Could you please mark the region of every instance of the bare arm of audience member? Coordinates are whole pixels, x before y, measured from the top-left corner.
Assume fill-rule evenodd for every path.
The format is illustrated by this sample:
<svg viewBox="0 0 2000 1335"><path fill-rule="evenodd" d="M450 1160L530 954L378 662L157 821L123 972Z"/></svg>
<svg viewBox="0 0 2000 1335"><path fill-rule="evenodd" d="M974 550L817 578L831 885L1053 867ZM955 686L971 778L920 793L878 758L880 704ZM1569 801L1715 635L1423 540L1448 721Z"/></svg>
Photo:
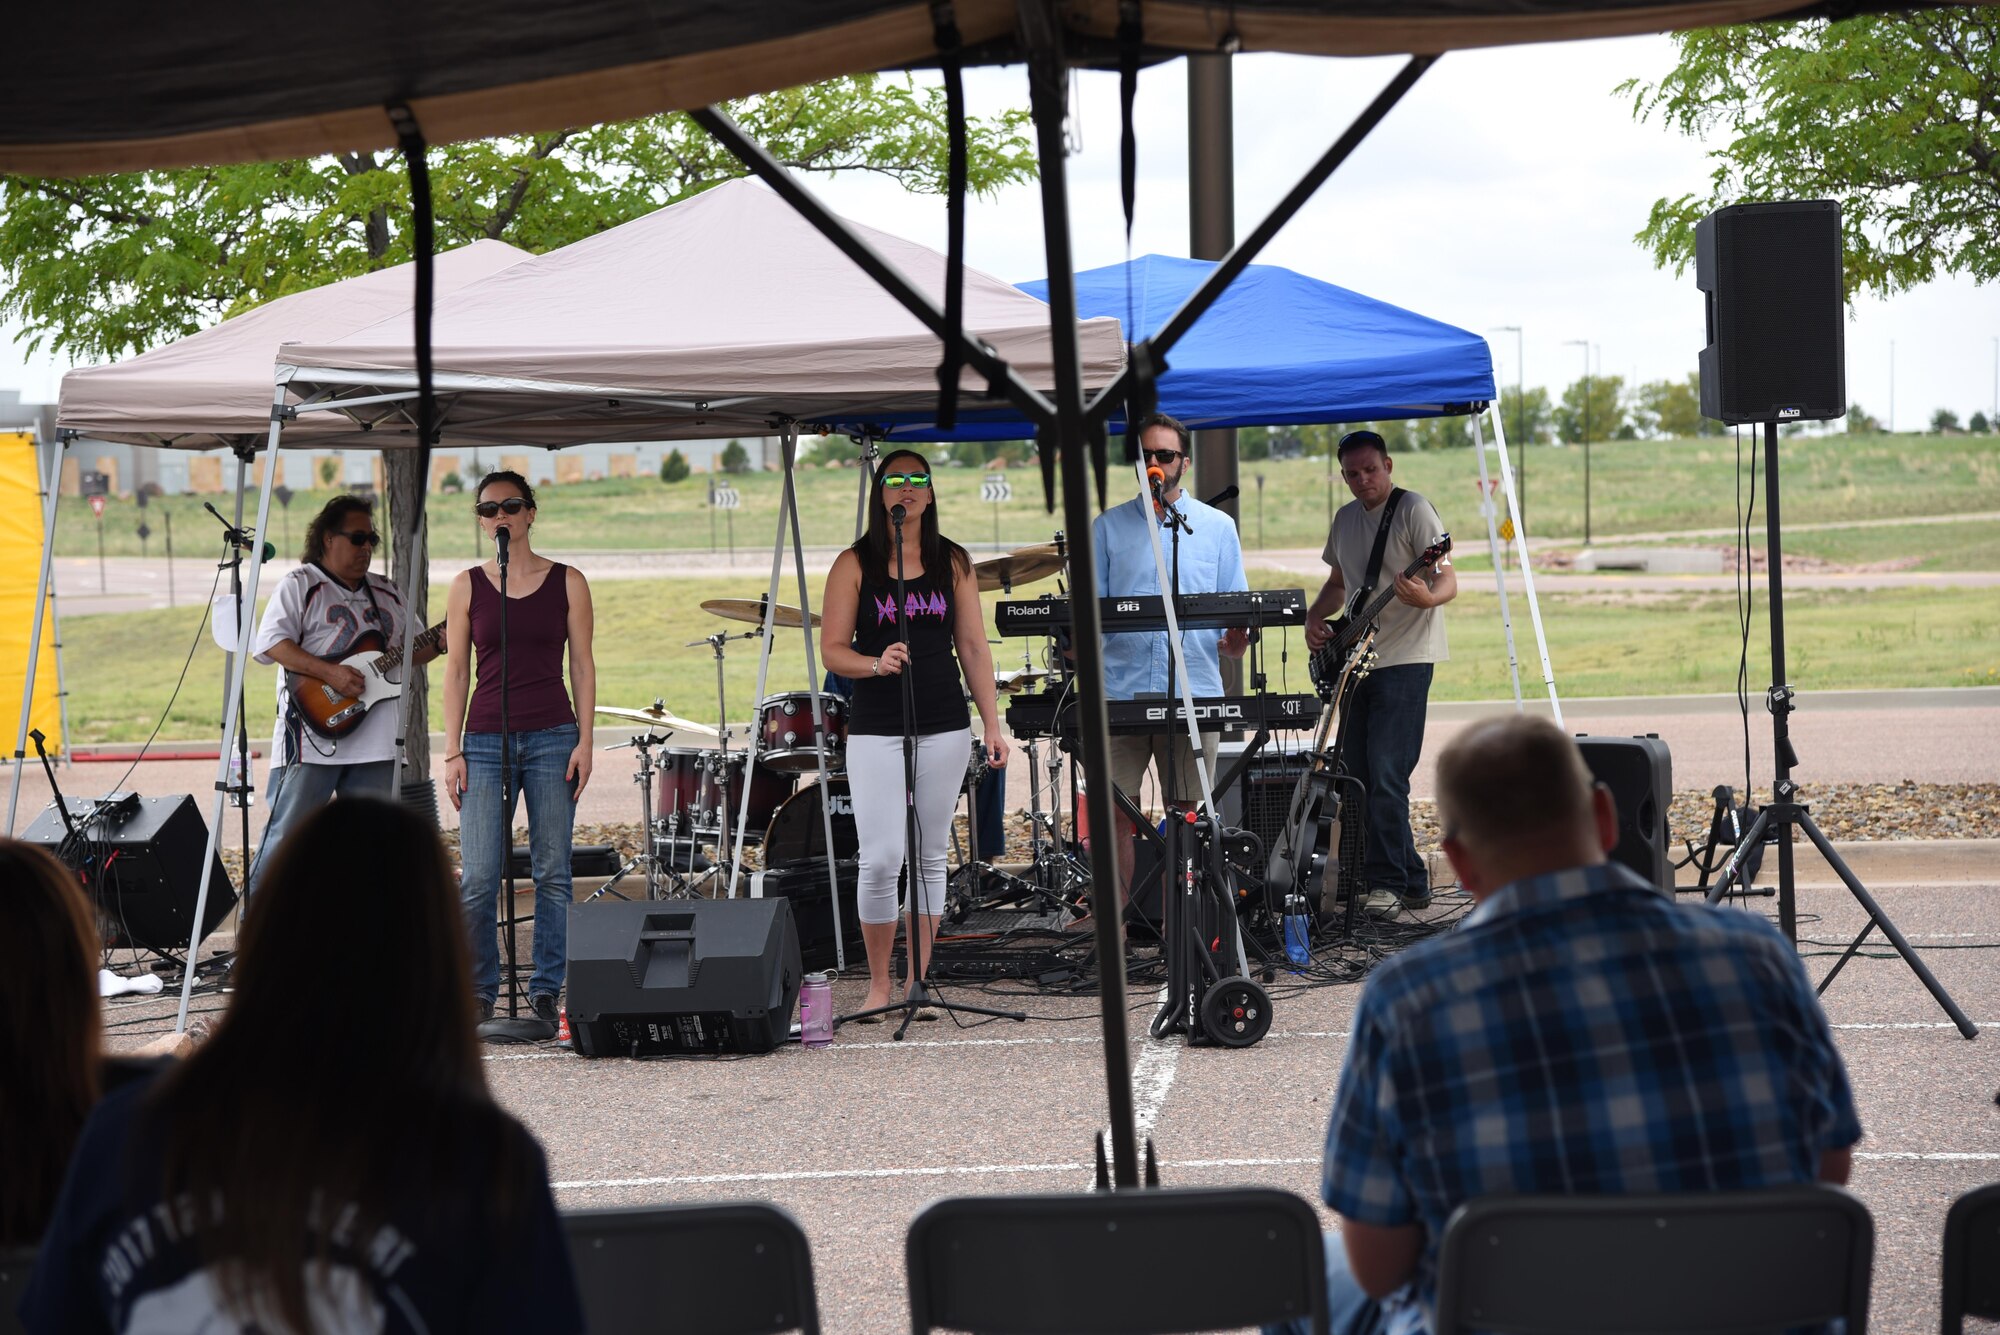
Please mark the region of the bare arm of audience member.
<svg viewBox="0 0 2000 1335"><path fill-rule="evenodd" d="M1420 1225L1381 1226L1361 1223L1339 1215L1341 1236L1351 1272L1364 1291L1379 1300L1398 1289L1413 1277L1424 1245L1424 1231Z"/></svg>

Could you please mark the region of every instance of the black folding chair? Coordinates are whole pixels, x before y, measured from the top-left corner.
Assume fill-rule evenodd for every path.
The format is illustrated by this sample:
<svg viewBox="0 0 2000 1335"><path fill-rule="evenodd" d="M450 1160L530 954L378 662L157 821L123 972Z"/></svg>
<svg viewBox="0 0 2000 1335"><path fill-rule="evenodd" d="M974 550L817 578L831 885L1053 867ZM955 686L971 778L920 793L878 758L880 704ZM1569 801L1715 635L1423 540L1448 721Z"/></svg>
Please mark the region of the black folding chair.
<svg viewBox="0 0 2000 1335"><path fill-rule="evenodd" d="M2000 1183L1975 1189L1957 1199L1948 1213L1944 1231L1943 1258L1942 1335L1961 1335L1965 1316L2000 1320Z"/></svg>
<svg viewBox="0 0 2000 1335"><path fill-rule="evenodd" d="M0 1335L19 1335L24 1330L17 1315L17 1308L25 1294L37 1254L35 1246L21 1247L0 1247Z"/></svg>
<svg viewBox="0 0 2000 1335"><path fill-rule="evenodd" d="M1471 1200L1452 1214L1441 1241L1434 1335L1455 1335L1468 1330L1536 1331L1540 1335L1627 1335L1638 1332L1767 1333L1845 1318L1847 1335L1865 1335L1872 1267L1873 1226L1865 1206L1839 1187L1816 1184L1748 1191L1627 1196L1498 1196Z"/></svg>
<svg viewBox="0 0 2000 1335"><path fill-rule="evenodd" d="M1152 1189L1076 1194L956 1198L932 1203L911 1223L905 1247L913 1330L919 1335L937 1328L976 1331L983 1335L1156 1335L1232 1329L1306 1317L1314 1331L1326 1330L1325 1264L1320 1222L1309 1204L1288 1192L1259 1188Z"/></svg>
<svg viewBox="0 0 2000 1335"><path fill-rule="evenodd" d="M595 1335L636 1335L668 1331L679 1335L766 1335L795 1330L817 1335L820 1329L808 1240L796 1220L780 1207L764 1203L712 1203L565 1212L564 1221L589 1330Z"/></svg>

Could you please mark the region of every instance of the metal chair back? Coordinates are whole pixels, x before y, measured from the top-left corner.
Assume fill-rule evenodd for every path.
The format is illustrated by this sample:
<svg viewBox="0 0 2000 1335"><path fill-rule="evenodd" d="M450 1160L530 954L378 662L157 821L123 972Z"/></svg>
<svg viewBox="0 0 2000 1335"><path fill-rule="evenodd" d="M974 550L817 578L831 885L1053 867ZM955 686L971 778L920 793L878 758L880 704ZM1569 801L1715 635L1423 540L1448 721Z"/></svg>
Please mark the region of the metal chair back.
<svg viewBox="0 0 2000 1335"><path fill-rule="evenodd" d="M1942 1327L1944 1335L1961 1335L1965 1316L2000 1320L2000 1182L1970 1191L1956 1200L1947 1215L1943 1247Z"/></svg>
<svg viewBox="0 0 2000 1335"><path fill-rule="evenodd" d="M794 1218L779 1207L763 1203L713 1203L566 1212L563 1218L589 1329L595 1335L637 1335L660 1331L682 1335L768 1335L795 1330L817 1335L820 1328L808 1239Z"/></svg>

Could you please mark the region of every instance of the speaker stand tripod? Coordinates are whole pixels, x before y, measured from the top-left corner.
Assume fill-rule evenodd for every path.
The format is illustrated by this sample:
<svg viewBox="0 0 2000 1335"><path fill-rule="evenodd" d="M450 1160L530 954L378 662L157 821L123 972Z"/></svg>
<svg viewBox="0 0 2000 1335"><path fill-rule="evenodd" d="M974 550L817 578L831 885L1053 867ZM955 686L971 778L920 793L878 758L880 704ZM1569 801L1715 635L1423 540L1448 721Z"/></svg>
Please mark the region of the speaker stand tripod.
<svg viewBox="0 0 2000 1335"><path fill-rule="evenodd" d="M1976 1037L1978 1028L1945 990L1872 895L1841 858L1811 816L1808 807L1796 800L1798 789L1790 774L1798 759L1789 737L1788 720L1796 693L1785 681L1781 532L1777 422L1763 423L1767 498L1767 549L1772 681L1766 702L1773 719L1774 765L1773 800L1759 812L1707 894L1708 903L1719 902L1737 882L1754 851L1760 850L1767 828L1775 828L1779 870L1778 897L1780 928L1797 944L1793 830L1803 831L1868 915L1868 922L1817 986L1822 995L1877 927L1967 1040Z"/></svg>

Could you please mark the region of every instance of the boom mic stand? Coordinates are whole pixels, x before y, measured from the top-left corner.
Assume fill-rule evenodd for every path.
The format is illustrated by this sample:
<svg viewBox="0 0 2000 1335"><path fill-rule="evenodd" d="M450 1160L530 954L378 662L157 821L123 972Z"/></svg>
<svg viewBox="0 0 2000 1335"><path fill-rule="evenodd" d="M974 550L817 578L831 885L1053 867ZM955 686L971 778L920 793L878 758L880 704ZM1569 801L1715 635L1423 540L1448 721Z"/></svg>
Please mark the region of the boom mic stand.
<svg viewBox="0 0 2000 1335"><path fill-rule="evenodd" d="M1813 820L1806 805L1797 801L1797 785L1789 775L1798 758L1789 738L1788 719L1796 692L1786 681L1781 569L1782 565L1777 421L1764 422L1765 467L1767 496L1767 563L1770 615L1772 682L1766 702L1773 719L1774 765L1773 800L1759 812L1707 894L1708 903L1718 903L1736 883L1753 854L1759 852L1768 826L1776 826L1779 873L1778 899L1781 930L1796 944L1796 909L1792 828L1802 830L1868 915L1868 922L1816 987L1822 995L1877 926L1967 1040L1976 1037L1978 1029L1933 975L1886 913L1841 858Z"/></svg>
<svg viewBox="0 0 2000 1335"><path fill-rule="evenodd" d="M553 1027L538 1017L520 1017L518 1007L520 992L517 955L518 920L513 863L512 827L514 799L509 712L508 602L509 532L503 525L495 530L500 599L499 642L500 670L500 750L501 758L500 845L503 861L502 895L505 908L499 925L503 932L506 965L507 1015L482 1022L476 1030L482 1041L497 1043L528 1043L545 1041L556 1036Z"/></svg>
<svg viewBox="0 0 2000 1335"><path fill-rule="evenodd" d="M946 1001L929 995L924 981L932 956L922 932L922 868L919 860L918 827L916 811L914 658L902 665L901 678L903 764L905 780L905 851L901 873L907 912L906 937L907 982L905 1000L839 1017L839 1023L900 1010L904 1017L892 1037L900 1042L919 1011L928 1008L1026 1021L1026 1013ZM911 645L903 543L904 506L896 505L890 509L896 550L896 608L899 640L907 647Z"/></svg>
<svg viewBox="0 0 2000 1335"><path fill-rule="evenodd" d="M249 798L253 788L247 728L247 691L238 693L237 748L236 780L227 789L240 814L245 883L245 909L247 905L249 871L252 864L250 834ZM212 503L204 502L203 506L222 525L225 553L218 567L230 570L231 594L238 628L242 627L244 614L242 575L241 569L244 553L254 548L257 540L254 531L241 526L242 490L237 491L238 523L233 524L218 511Z"/></svg>

